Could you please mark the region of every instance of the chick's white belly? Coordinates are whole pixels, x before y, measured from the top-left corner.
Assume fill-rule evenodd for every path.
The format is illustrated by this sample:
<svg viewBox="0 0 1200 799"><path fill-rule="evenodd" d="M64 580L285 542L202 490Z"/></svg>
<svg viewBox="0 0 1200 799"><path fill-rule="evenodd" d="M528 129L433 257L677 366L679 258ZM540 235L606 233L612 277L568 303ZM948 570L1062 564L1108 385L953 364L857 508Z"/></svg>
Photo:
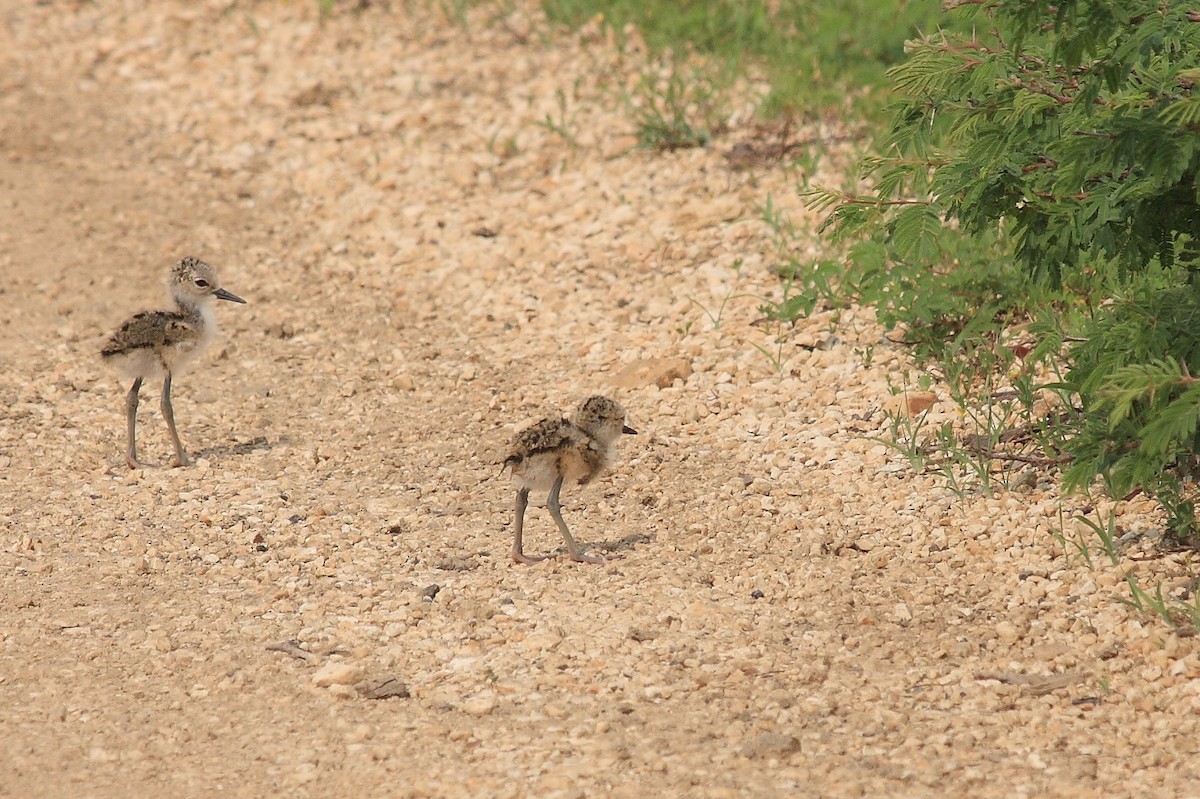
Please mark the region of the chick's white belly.
<svg viewBox="0 0 1200 799"><path fill-rule="evenodd" d="M108 358L123 376L131 380L135 378L152 379L163 377L168 370L174 375L178 375L197 358L206 347L209 337L204 337L191 341L179 342L170 346L139 348Z"/></svg>
<svg viewBox="0 0 1200 799"><path fill-rule="evenodd" d="M555 453L541 453L526 458L514 468L513 475L519 486L533 490L549 490L561 475L566 483L576 482L587 476L589 472L587 465L579 455L573 452L557 452Z"/></svg>
<svg viewBox="0 0 1200 799"><path fill-rule="evenodd" d="M163 365L160 357L154 349L146 348L134 350L111 357L106 360L114 365L123 377L131 380L135 378L152 379L163 375Z"/></svg>
<svg viewBox="0 0 1200 799"><path fill-rule="evenodd" d="M207 347L212 338L211 332L193 340L181 342L169 348L162 354L162 359L173 375L178 374L193 362Z"/></svg>

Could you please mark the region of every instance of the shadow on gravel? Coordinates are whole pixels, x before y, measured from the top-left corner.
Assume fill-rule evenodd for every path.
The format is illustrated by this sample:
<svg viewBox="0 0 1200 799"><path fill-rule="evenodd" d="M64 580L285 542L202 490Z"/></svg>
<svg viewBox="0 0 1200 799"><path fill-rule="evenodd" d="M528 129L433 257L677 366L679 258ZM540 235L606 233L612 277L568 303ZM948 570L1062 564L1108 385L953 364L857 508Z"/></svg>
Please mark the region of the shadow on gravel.
<svg viewBox="0 0 1200 799"><path fill-rule="evenodd" d="M637 544L652 543L653 537L647 534L641 533L636 533L624 537L615 541L603 541L593 542L592 547L609 552L633 550Z"/></svg>
<svg viewBox="0 0 1200 799"><path fill-rule="evenodd" d="M204 458L245 455L256 451L273 449L273 445L264 437L260 436L247 441L238 443L207 448L194 454L198 458Z"/></svg>

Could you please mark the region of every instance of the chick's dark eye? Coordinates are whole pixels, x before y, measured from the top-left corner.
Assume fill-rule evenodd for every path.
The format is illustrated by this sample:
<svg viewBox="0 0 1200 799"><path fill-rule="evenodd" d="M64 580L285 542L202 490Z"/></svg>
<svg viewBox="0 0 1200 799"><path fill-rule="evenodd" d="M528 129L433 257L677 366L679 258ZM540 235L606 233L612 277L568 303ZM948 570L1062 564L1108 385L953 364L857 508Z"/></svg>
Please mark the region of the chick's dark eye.
<svg viewBox="0 0 1200 799"><path fill-rule="evenodd" d="M204 279L198 278L193 282L197 287L204 288L208 287L209 283Z"/></svg>

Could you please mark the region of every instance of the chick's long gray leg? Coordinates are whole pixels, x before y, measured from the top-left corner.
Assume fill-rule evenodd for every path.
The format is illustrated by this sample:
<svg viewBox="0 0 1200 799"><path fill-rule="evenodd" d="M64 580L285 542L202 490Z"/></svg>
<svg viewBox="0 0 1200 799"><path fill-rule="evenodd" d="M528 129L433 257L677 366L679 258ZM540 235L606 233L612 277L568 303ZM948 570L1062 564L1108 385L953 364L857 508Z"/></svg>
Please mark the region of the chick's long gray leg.
<svg viewBox="0 0 1200 799"><path fill-rule="evenodd" d="M171 374L167 372L163 384L161 407L162 412L167 424L176 455L172 465L177 467L190 465L190 461L184 450L177 431L170 397L171 385Z"/></svg>
<svg viewBox="0 0 1200 799"><path fill-rule="evenodd" d="M606 562L605 557L584 555L579 549L568 528L561 514L561 508L559 500L559 495L564 478L559 477L551 489L548 497L547 506L565 540L571 559L575 561L598 564Z"/></svg>
<svg viewBox="0 0 1200 799"><path fill-rule="evenodd" d="M127 453L126 457L128 468L135 469L143 468L136 455L136 416L139 403L139 392L143 381L143 377L136 377L127 396Z"/></svg>
<svg viewBox="0 0 1200 799"><path fill-rule="evenodd" d="M524 517L528 502L529 489L523 487L517 491L515 506L514 535L512 554L514 562L526 564L531 564L539 562L549 557L548 555L540 556L528 556L523 553L523 541L522 543Z"/></svg>

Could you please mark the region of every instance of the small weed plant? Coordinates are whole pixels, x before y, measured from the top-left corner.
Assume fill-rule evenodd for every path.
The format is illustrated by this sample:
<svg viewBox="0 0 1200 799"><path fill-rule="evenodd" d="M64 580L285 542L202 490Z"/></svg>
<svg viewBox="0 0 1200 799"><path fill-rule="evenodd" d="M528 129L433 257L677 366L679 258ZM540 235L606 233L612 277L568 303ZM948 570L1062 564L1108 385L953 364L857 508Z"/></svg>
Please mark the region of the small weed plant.
<svg viewBox="0 0 1200 799"><path fill-rule="evenodd" d="M714 136L724 131L727 114L726 106L727 99L719 84L714 81L712 70L681 66L673 59L666 59L661 73L644 72L632 93L626 97L626 102L635 125L639 144L648 149L669 151L706 145Z"/></svg>
<svg viewBox="0 0 1200 799"><path fill-rule="evenodd" d="M556 113L547 112L542 120L538 120L536 124L550 132L559 136L574 150L580 146L575 133L576 126L577 112L571 109L566 93L561 88L556 90Z"/></svg>
<svg viewBox="0 0 1200 799"><path fill-rule="evenodd" d="M1165 596L1160 585L1156 585L1152 593L1142 588L1134 575L1128 575L1126 580L1130 593L1130 598L1120 598L1121 602L1142 612L1157 616L1175 629L1200 631L1200 595L1191 592L1189 601Z"/></svg>

